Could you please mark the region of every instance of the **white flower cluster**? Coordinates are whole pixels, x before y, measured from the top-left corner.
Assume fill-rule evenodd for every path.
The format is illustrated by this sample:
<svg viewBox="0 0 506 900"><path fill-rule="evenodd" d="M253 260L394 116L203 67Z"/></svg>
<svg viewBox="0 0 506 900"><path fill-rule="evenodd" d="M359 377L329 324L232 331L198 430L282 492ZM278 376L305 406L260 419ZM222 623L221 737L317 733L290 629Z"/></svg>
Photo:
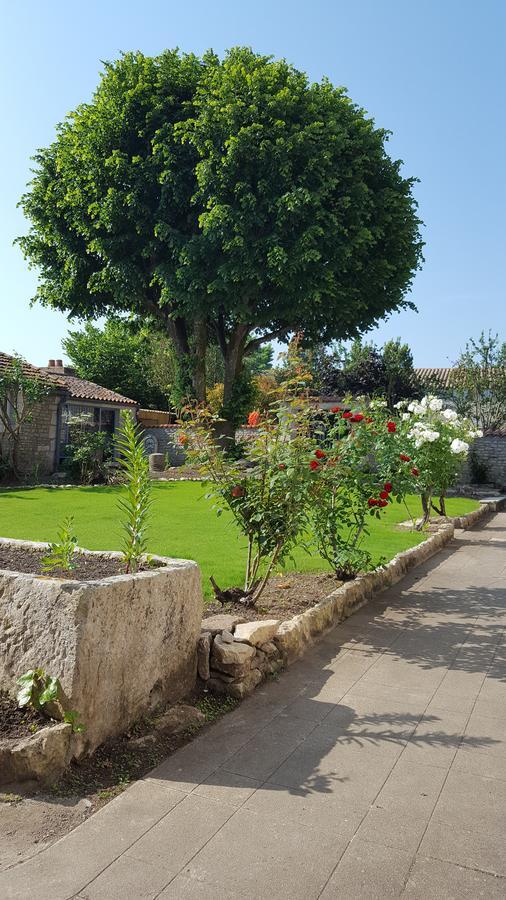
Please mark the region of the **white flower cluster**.
<svg viewBox="0 0 506 900"><path fill-rule="evenodd" d="M440 432L435 430L429 425L423 422L416 422L408 434L408 437L413 439L416 448L419 449L424 443L437 441L440 436Z"/></svg>
<svg viewBox="0 0 506 900"><path fill-rule="evenodd" d="M427 395L419 401L412 401L407 406L407 412L401 412L401 421L420 418L413 423L408 435L412 439L417 449L426 443L431 443L439 439L443 434L448 442L452 453L457 455L467 453L469 449L469 441L482 436L482 432L477 429L472 429L471 424L468 420L460 418L455 410L450 408L444 408L443 400L433 395ZM404 409L406 403L402 401L396 405L399 410ZM462 435L452 439L451 432ZM466 437L467 441L461 438Z"/></svg>

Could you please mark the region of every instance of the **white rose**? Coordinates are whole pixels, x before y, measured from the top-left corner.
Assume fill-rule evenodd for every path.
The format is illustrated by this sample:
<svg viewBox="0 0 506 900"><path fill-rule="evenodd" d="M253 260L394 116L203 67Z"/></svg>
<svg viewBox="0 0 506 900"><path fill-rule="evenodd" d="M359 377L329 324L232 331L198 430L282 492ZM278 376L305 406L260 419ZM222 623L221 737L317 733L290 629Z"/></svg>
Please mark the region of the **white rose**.
<svg viewBox="0 0 506 900"><path fill-rule="evenodd" d="M443 405L443 401L441 399L437 398L432 398L429 402L429 409L432 411L438 411L442 410Z"/></svg>
<svg viewBox="0 0 506 900"><path fill-rule="evenodd" d="M469 446L466 442L456 438L451 442L450 448L452 453L457 454L463 453L468 451Z"/></svg>
<svg viewBox="0 0 506 900"><path fill-rule="evenodd" d="M448 408L448 409L443 410L442 415L447 421L455 421L457 418L457 412L452 409Z"/></svg>
<svg viewBox="0 0 506 900"><path fill-rule="evenodd" d="M436 431L430 431L428 432L427 433L427 439L429 442L433 442L437 440L440 436L440 433Z"/></svg>
<svg viewBox="0 0 506 900"><path fill-rule="evenodd" d="M408 420L411 418L410 413L406 412L405 412L401 414L401 419L404 421Z"/></svg>

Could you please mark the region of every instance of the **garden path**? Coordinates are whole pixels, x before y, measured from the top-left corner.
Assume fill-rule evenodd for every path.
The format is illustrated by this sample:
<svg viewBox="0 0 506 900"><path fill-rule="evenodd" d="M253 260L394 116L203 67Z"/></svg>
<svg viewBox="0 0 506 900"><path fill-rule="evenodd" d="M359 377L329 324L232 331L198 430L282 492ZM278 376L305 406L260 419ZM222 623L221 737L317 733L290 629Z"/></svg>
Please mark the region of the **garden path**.
<svg viewBox="0 0 506 900"><path fill-rule="evenodd" d="M0 876L0 896L5 900L62 900L73 897L83 900L241 900L306 900L346 898L490 898L506 896L506 855L503 850L506 806L506 513L499 513L478 531L459 533L450 547L335 629L277 681L262 686L255 695L50 848Z"/></svg>

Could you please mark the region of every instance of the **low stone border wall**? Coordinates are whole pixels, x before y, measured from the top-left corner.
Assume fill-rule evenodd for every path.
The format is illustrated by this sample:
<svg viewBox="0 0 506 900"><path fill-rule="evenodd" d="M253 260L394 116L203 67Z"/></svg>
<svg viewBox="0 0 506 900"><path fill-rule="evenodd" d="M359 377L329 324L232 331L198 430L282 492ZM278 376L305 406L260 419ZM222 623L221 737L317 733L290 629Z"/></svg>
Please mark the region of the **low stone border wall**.
<svg viewBox="0 0 506 900"><path fill-rule="evenodd" d="M420 544L400 553L381 569L362 575L338 588L310 609L286 621L260 619L253 622L244 622L240 615L217 615L203 620L201 635L198 646L198 675L211 692L228 695L240 699L250 694L267 675L273 674L298 659L317 638L368 602L371 597L399 581L410 570L440 551L454 536L454 524L446 522L437 526L433 534Z"/></svg>

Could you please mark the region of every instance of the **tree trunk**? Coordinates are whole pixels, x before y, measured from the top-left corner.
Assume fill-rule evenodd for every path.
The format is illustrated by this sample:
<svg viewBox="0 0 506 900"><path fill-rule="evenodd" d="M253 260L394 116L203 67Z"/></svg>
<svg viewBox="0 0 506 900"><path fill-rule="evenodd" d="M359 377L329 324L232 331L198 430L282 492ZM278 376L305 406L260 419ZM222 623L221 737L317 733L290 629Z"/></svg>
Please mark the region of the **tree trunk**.
<svg viewBox="0 0 506 900"><path fill-rule="evenodd" d="M224 376L224 406L233 398L236 381L242 371L245 346L249 331L249 325L236 325L233 330L226 345L224 356L225 371Z"/></svg>
<svg viewBox="0 0 506 900"><path fill-rule="evenodd" d="M417 527L417 530L421 531L428 523L430 519L431 507L431 503L432 499L430 493L421 493L421 500L423 513L423 517Z"/></svg>
<svg viewBox="0 0 506 900"><path fill-rule="evenodd" d="M206 320L197 320L194 325L192 355L193 359L192 374L192 383L194 395L198 403L206 403L206 354L208 338L208 330Z"/></svg>

